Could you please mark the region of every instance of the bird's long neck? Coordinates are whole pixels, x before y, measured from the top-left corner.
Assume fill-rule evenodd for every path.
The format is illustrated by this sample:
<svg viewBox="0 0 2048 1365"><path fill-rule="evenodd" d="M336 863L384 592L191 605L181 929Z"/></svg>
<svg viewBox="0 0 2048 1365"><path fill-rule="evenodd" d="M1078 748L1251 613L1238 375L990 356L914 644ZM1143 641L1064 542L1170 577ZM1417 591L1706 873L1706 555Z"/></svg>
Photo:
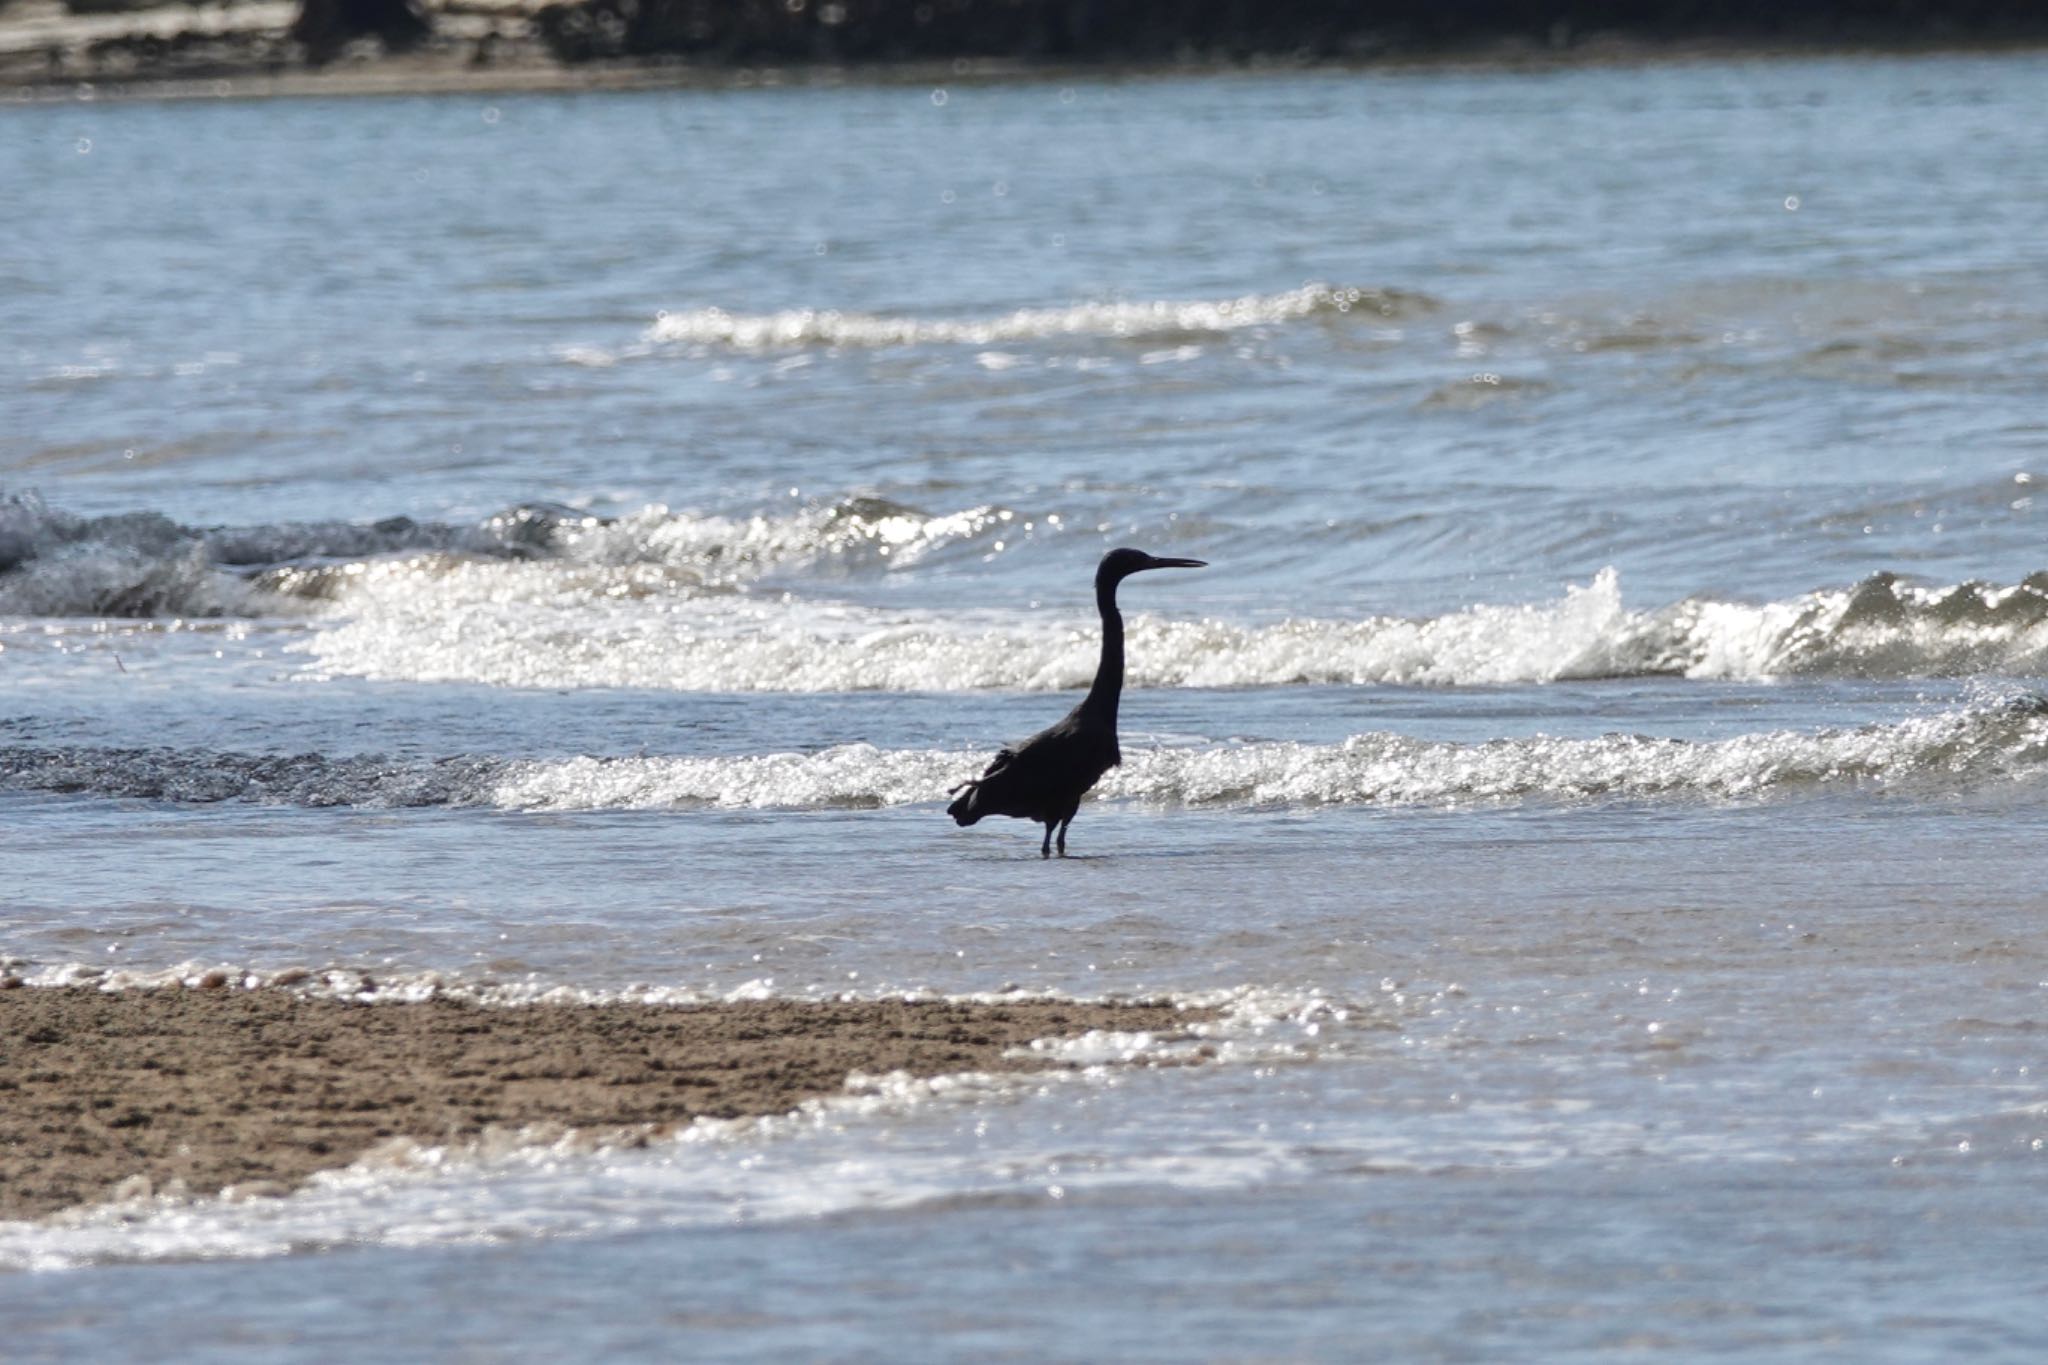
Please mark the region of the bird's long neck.
<svg viewBox="0 0 2048 1365"><path fill-rule="evenodd" d="M1082 705L1084 710L1115 724L1125 671L1124 632L1123 621L1116 602L1116 580L1099 578L1096 585L1097 604L1102 623L1101 655L1095 679Z"/></svg>

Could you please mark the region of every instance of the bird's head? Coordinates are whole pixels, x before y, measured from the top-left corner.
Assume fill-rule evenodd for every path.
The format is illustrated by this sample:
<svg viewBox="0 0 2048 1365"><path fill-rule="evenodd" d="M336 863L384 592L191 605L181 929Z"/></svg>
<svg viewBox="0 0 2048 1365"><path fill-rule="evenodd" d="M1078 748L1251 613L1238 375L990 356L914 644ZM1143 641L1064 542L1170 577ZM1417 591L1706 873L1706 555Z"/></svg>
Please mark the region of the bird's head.
<svg viewBox="0 0 2048 1365"><path fill-rule="evenodd" d="M1164 568L1191 568L1206 567L1206 562L1197 559L1158 557L1133 548L1117 548L1105 555L1098 568L1096 577L1098 586L1111 586L1132 574L1143 571Z"/></svg>

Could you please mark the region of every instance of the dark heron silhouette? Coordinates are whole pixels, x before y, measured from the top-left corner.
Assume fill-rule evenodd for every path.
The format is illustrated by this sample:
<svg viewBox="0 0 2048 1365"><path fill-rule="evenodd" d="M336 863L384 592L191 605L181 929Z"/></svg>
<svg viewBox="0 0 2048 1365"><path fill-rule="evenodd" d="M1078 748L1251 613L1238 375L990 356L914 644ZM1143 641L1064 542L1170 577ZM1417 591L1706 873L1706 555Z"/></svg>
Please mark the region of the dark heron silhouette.
<svg viewBox="0 0 2048 1365"><path fill-rule="evenodd" d="M1103 632L1099 667L1087 696L1064 718L1021 743L998 752L981 777L958 784L949 794L958 794L947 811L960 826L970 826L986 816L998 815L1037 821L1047 826L1040 856L1051 857L1057 829L1057 849L1064 858L1066 833L1081 800L1107 770L1120 764L1116 725L1125 668L1123 621L1116 602L1116 588L1128 575L1152 569L1206 567L1204 560L1157 557L1132 548L1110 550L1098 567L1094 583Z"/></svg>

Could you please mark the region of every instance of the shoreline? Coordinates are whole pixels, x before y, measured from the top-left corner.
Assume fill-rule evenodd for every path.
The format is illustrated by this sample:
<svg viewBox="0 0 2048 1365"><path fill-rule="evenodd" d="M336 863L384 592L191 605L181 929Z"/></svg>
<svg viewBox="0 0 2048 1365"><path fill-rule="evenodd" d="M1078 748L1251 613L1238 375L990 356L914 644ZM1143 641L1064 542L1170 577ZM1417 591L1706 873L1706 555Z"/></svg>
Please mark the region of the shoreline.
<svg viewBox="0 0 2048 1365"><path fill-rule="evenodd" d="M458 1144L531 1127L613 1133L640 1144L704 1119L784 1115L805 1101L844 1093L850 1075L1016 1073L1064 1069L1056 1058L1012 1052L1036 1040L1105 1031L1185 1034L1215 1012L1156 1002L757 1001L696 1005L623 1003L490 1006L452 999L364 1003L269 987L242 990L169 987L108 992L90 987L20 987L0 992L0 1220L38 1219L68 1208L139 1196L277 1196L394 1140Z"/></svg>
<svg viewBox="0 0 2048 1365"><path fill-rule="evenodd" d="M1371 76L1474 73L1548 74L1589 69L1631 69L1708 63L2024 56L2048 53L2048 35L1998 38L1926 37L1844 42L1703 38L1685 39L1595 38L1558 50L1514 41L1348 58L1251 57L1087 62L996 57L748 66L678 58L558 62L530 41L507 45L501 56L480 64L463 40L441 39L414 53L345 59L320 67L270 61L212 65L197 71L27 74L0 61L0 105L31 106L95 101L148 102L230 99L422 97L910 86L965 86L1091 80L1133 81L1308 74Z"/></svg>

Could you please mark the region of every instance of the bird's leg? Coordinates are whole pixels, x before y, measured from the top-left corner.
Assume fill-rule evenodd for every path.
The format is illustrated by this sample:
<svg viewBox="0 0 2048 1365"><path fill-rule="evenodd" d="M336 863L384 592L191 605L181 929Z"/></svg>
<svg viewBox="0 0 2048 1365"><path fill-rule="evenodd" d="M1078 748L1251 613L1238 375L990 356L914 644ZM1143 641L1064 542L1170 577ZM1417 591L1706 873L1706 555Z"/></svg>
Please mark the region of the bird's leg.
<svg viewBox="0 0 2048 1365"><path fill-rule="evenodd" d="M1047 858L1051 857L1051 843L1054 832L1055 821L1047 820L1045 835L1041 850L1041 858Z"/></svg>
<svg viewBox="0 0 2048 1365"><path fill-rule="evenodd" d="M1060 822L1057 838L1057 848L1059 855L1063 858L1067 856L1065 843L1067 830L1073 817L1069 815Z"/></svg>

